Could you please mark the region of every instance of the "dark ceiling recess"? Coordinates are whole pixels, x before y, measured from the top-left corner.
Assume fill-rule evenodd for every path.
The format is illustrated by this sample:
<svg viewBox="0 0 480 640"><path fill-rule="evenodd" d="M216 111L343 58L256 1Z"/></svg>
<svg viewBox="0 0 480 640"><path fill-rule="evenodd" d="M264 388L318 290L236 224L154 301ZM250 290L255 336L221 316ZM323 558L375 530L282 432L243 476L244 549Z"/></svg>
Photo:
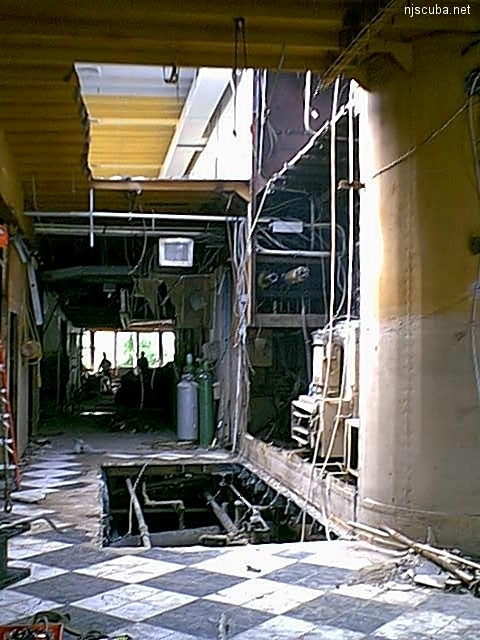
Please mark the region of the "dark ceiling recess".
<svg viewBox="0 0 480 640"><path fill-rule="evenodd" d="M227 244L224 223L188 226L188 232L195 235L194 263L192 268L177 269L173 268L160 268L158 260L158 237L138 236L119 237L108 235L95 236L93 248L87 235L53 236L39 235L39 249L42 256L42 279L46 287L58 296L64 312L74 325L81 327L110 328L121 328L121 291L125 290L131 299L139 279L146 278L158 281L158 300L159 318L152 311L151 306L139 299L136 303L136 309L145 321L172 319L176 313L170 302L162 304L169 294L168 290L162 283L162 278L195 273L211 273L217 265L227 261ZM84 223L79 222L78 228L85 227ZM169 226L162 225L163 230Z"/></svg>
<svg viewBox="0 0 480 640"><path fill-rule="evenodd" d="M330 130L325 126L298 154L296 160L283 167L270 186L256 231L256 298L254 322L258 327L279 326L285 327L300 326L301 321L318 325L328 314L328 292L330 275L331 217L331 167ZM346 275L348 265L349 205L349 189L340 189L335 192L337 229L336 236L338 259L337 265L335 309L339 316L345 312ZM336 166L337 184L349 177L348 149L349 133L348 116L339 118L336 128ZM356 190L354 198L355 216L353 229L355 298L353 314L358 315L358 218L359 196ZM354 180L359 181L358 160L358 121L354 119L353 149L354 153ZM339 90L339 108L348 102L350 81L346 79L341 82ZM324 117L329 120L331 111L331 91L322 95ZM300 278L293 286L289 280L294 269L301 269ZM278 231L285 223L294 225L290 231ZM258 199L259 205L263 197L262 191ZM319 257L326 252L326 257Z"/></svg>
<svg viewBox="0 0 480 640"><path fill-rule="evenodd" d="M331 100L331 90L321 91L315 90L320 78L314 75L311 84L308 117L305 117L305 103L307 86L305 73L279 73L271 71L267 73L264 105L265 113L263 128L263 137L261 165L263 178L267 179L281 169L285 162L289 161L323 125L330 118ZM257 76L257 81L265 80Z"/></svg>

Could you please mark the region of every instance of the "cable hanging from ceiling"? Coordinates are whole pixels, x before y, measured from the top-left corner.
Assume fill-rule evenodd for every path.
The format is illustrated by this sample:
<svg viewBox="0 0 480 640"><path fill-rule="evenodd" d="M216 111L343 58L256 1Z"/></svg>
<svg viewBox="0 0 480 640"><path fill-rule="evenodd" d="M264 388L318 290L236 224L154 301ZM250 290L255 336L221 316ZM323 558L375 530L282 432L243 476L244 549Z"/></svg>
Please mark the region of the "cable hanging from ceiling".
<svg viewBox="0 0 480 640"><path fill-rule="evenodd" d="M335 295L336 289L335 285L336 257L336 231L337 205L336 201L337 193L336 156L336 118L338 110L338 99L340 83L338 76L335 82L332 100L330 127L330 215L331 235L330 258L330 290L328 336L326 351L327 356L326 371L324 377L324 385L320 402L321 407L326 399L331 368L333 345L333 328L335 312ZM301 541L305 541L306 529L307 509L311 500L315 471L320 449L320 445L324 430L322 422L322 410L318 420L316 420L317 428L313 455L309 477L307 491L301 513Z"/></svg>
<svg viewBox="0 0 480 640"><path fill-rule="evenodd" d="M234 25L234 63L232 71L233 97L234 101L233 108L233 118L234 122L233 127L233 136L237 138L237 113L238 91L240 44L241 43L243 47L243 69L248 68L247 53L246 22L244 17L237 17L233 19Z"/></svg>

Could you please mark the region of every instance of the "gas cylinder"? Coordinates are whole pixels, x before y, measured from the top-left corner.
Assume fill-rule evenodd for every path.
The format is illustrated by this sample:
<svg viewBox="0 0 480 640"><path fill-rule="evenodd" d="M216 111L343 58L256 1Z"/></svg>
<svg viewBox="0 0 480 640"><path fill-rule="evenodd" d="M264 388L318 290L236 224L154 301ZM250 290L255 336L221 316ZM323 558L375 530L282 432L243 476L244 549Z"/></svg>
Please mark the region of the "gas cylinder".
<svg viewBox="0 0 480 640"><path fill-rule="evenodd" d="M199 424L200 446L207 447L211 445L214 435L215 426L214 425L214 408L213 385L213 376L210 370L208 363L204 363L202 370L197 378L198 384L199 408Z"/></svg>
<svg viewBox="0 0 480 640"><path fill-rule="evenodd" d="M194 380L192 374L184 374L177 386L177 434L178 440L187 441L194 441L198 440L198 385Z"/></svg>

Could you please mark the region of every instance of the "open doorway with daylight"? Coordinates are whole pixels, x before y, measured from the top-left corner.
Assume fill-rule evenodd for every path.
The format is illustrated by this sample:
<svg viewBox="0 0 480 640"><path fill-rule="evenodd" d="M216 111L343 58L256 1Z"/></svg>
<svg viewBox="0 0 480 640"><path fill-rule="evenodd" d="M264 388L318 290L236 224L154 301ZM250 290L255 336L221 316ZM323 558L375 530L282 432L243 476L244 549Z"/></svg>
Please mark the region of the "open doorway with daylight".
<svg viewBox="0 0 480 640"><path fill-rule="evenodd" d="M161 425L170 430L174 429L175 368L175 334L173 330L166 328L162 330L142 331L100 330L83 330L82 335L82 360L84 404L82 413L87 414L97 411L100 403L104 412L109 404L116 413L126 416L141 411L143 420L148 412L154 416L158 427Z"/></svg>

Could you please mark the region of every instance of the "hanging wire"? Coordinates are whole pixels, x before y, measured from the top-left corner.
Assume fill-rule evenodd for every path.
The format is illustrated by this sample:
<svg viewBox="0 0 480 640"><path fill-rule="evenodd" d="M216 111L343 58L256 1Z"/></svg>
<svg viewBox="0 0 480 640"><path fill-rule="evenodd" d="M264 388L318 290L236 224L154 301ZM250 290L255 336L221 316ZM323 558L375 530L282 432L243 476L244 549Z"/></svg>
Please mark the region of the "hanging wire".
<svg viewBox="0 0 480 640"><path fill-rule="evenodd" d="M335 312L335 281L336 259L336 195L337 191L336 176L336 122L340 77L336 78L332 101L332 106L330 130L330 174L331 236L330 287L329 323L327 349L327 364L324 379L324 384L320 406L322 406L326 399L331 368L333 337L333 320ZM311 498L316 463L319 454L321 439L323 434L322 413L321 411L317 427L317 432L307 491L302 511L301 541L305 541L307 508Z"/></svg>
<svg viewBox="0 0 480 640"><path fill-rule="evenodd" d="M351 187L349 190L349 231L348 254L347 289L347 299L346 324L350 323L353 298L353 279L354 257L354 191ZM340 395L338 406L324 461L319 475L322 479L328 463L332 454L336 437L340 423L343 403L346 391L347 374L347 367L345 361L342 372ZM348 117L349 121L349 183L352 184L354 177L354 157L353 140L354 118L353 109L350 105ZM348 355L350 347L351 333L348 332L345 350ZM354 90L354 84L352 81L350 92L350 103Z"/></svg>
<svg viewBox="0 0 480 640"><path fill-rule="evenodd" d="M243 50L243 66L244 70L248 66L247 57L246 27L245 18L241 17L234 18L234 64L232 73L232 77L234 97L234 112L233 116L234 120L233 135L237 138L237 113L238 91L238 79L239 61L240 39L242 40Z"/></svg>

